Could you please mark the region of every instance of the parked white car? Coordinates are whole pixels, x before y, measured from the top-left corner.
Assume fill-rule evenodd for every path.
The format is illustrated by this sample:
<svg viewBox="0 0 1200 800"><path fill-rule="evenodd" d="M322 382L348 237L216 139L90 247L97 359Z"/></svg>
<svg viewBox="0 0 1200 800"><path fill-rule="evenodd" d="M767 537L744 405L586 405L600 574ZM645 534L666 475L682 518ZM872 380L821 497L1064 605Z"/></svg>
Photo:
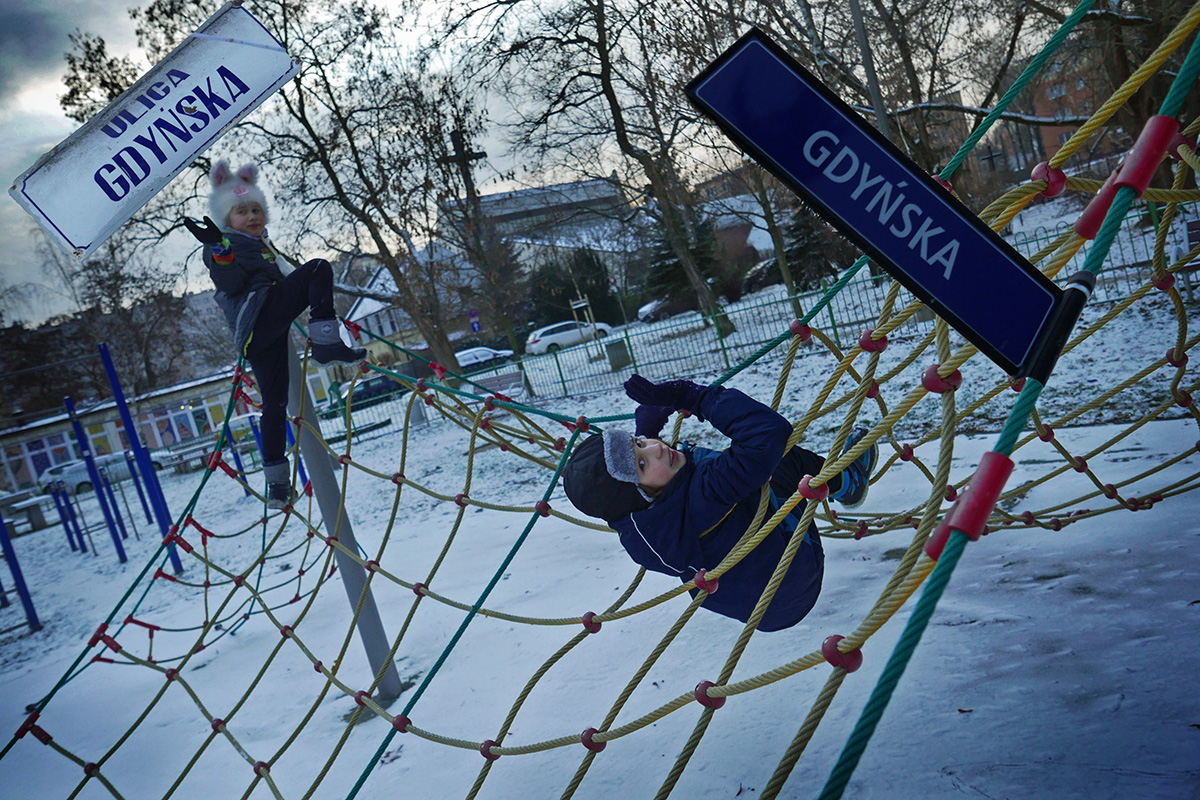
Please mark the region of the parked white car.
<svg viewBox="0 0 1200 800"><path fill-rule="evenodd" d="M464 371L483 368L497 363L501 363L513 357L513 351L508 349L495 349L483 346L479 346L457 351L455 355L459 365Z"/></svg>
<svg viewBox="0 0 1200 800"><path fill-rule="evenodd" d="M539 328L530 333L526 343L526 353L537 354L551 352L595 338L604 338L612 332L611 326L601 322L594 324L571 321L557 323Z"/></svg>
<svg viewBox="0 0 1200 800"><path fill-rule="evenodd" d="M76 494L92 491L93 485L84 460L80 459L67 462L48 468L37 479L38 488L43 494L48 492L50 483L54 481L62 481L68 491ZM127 480L132 477L129 463L124 453L93 456L97 468L104 468L109 480L113 482ZM151 462L154 470L162 469L162 464L156 454L151 454Z"/></svg>

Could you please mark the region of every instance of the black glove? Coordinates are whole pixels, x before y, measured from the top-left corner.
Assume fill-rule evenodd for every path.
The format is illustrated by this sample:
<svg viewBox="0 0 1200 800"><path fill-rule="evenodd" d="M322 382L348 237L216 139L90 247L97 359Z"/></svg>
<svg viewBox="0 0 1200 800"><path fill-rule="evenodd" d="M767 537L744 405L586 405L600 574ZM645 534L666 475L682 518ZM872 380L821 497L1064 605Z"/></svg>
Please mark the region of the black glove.
<svg viewBox="0 0 1200 800"><path fill-rule="evenodd" d="M639 405L635 412L635 435L651 438L659 438L664 426L674 411L670 406Z"/></svg>
<svg viewBox="0 0 1200 800"><path fill-rule="evenodd" d="M655 406L665 406L675 409L683 409L697 414L699 400L705 388L693 382L685 380L666 381L656 384L635 373L625 382L624 386L627 396L641 404Z"/></svg>
<svg viewBox="0 0 1200 800"><path fill-rule="evenodd" d="M183 220L185 225L191 234L202 244L218 244L225 238L217 225L208 216L204 216L203 220L204 224L198 223L189 217L184 216Z"/></svg>

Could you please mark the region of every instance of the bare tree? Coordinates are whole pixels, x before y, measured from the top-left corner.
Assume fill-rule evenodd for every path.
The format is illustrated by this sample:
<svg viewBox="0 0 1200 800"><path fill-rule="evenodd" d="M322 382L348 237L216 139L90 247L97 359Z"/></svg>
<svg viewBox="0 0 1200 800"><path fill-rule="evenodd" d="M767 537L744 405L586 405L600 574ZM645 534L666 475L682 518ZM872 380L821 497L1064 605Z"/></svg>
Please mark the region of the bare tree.
<svg viewBox="0 0 1200 800"><path fill-rule="evenodd" d="M329 251L366 252L387 270L395 287L391 300L404 310L422 333L439 362L456 366L449 338L447 306L460 279L451 264L431 257L428 245L438 233L438 199L455 193L459 178L443 160L448 155L449 131L468 119L477 130L480 118L471 98L451 73L428 63L407 60L405 44L396 38L402 22L360 0L332 6L303 0L278 0L255 5L255 11L302 65L298 75L257 112L232 131L221 145L256 157L266 170L276 200L271 228L284 250L317 246ZM152 64L203 22L207 10L188 0L156 0L132 11L141 45ZM79 89L63 99L81 114L117 88L106 83L103 72L112 62L97 37L79 37L79 58L69 62L70 84ZM203 193L208 163L205 158L181 179L186 185L179 196L166 202L151 226L159 238L175 227L181 214L195 208L195 195Z"/></svg>
<svg viewBox="0 0 1200 800"><path fill-rule="evenodd" d="M546 167L577 166L582 155L592 156L586 172L589 177L607 177L622 159L642 181L634 196L648 196L703 310L716 319L722 337L733 330L732 322L719 313L715 296L696 266L690 249L694 235L685 209L694 204L685 177L678 168L680 150L686 146L697 121L680 90L695 63L689 54L678 46L687 19L676 4L627 0L578 0L547 6L527 0L508 3L461 3L448 5L448 36L469 33L486 66L505 89L520 120L516 124L516 145Z"/></svg>

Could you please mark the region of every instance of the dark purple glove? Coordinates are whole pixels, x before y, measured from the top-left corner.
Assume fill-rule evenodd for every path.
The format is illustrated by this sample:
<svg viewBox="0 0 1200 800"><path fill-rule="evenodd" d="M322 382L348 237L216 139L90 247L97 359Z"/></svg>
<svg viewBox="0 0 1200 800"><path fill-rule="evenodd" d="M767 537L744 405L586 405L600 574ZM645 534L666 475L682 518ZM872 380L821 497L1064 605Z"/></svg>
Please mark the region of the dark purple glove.
<svg viewBox="0 0 1200 800"><path fill-rule="evenodd" d="M670 406L639 405L635 412L635 435L651 438L659 438L664 426L674 411Z"/></svg>
<svg viewBox="0 0 1200 800"><path fill-rule="evenodd" d="M624 386L627 396L641 404L655 406L666 406L672 409L681 409L697 413L699 400L706 387L687 380L676 380L654 383L635 373L625 382Z"/></svg>
<svg viewBox="0 0 1200 800"><path fill-rule="evenodd" d="M183 219L185 225L189 231L197 240L203 244L215 244L219 243L223 240L224 236L217 225L207 215L203 219L203 224L198 223L194 220L185 216Z"/></svg>

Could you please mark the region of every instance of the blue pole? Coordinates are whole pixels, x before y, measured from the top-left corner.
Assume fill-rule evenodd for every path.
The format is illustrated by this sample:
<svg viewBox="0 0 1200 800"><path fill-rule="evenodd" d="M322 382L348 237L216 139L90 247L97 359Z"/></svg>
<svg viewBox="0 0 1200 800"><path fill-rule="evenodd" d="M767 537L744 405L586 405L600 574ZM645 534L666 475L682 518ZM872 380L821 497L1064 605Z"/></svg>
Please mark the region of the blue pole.
<svg viewBox="0 0 1200 800"><path fill-rule="evenodd" d="M122 543L104 494L102 484L85 434L76 414L75 405L68 395L64 400L89 476L114 543L120 563L127 563L127 558Z"/></svg>
<svg viewBox="0 0 1200 800"><path fill-rule="evenodd" d="M75 532L75 536L79 543L81 552L89 552L84 540L84 529L76 515L70 494L66 491L64 482L60 481L56 484L68 517Z"/></svg>
<svg viewBox="0 0 1200 800"><path fill-rule="evenodd" d="M161 487L147 451L142 444L128 408L122 388L106 344L102 343L99 346L100 355L119 410L131 449L144 479L158 523L161 537L165 539L168 535L171 524L170 514ZM167 549L173 568L177 574L183 572L183 565L173 542Z"/></svg>
<svg viewBox="0 0 1200 800"><path fill-rule="evenodd" d="M11 543L8 530L1 514L0 516L0 543L12 574L17 592L24 607L28 623L32 632L40 631L42 626L37 617L32 601L17 560L16 555Z"/></svg>
<svg viewBox="0 0 1200 800"><path fill-rule="evenodd" d="M61 501L58 495L57 489L53 481L48 488L51 495L62 523L64 531L67 537L70 549L74 552L78 550L74 537Z"/></svg>
<svg viewBox="0 0 1200 800"><path fill-rule="evenodd" d="M7 598L7 592L4 590L2 582L0 582L0 609L7 608L10 604Z"/></svg>
<svg viewBox="0 0 1200 800"><path fill-rule="evenodd" d="M103 488L109 501L122 539L127 540L128 536L112 484L105 468L100 468L99 474L103 483Z"/></svg>
<svg viewBox="0 0 1200 800"><path fill-rule="evenodd" d="M140 502L149 524L153 524L154 520L141 485L141 479L138 472L136 459L131 451L127 450L125 455L137 493Z"/></svg>
<svg viewBox="0 0 1200 800"><path fill-rule="evenodd" d="M231 432L229 446L232 459L236 468L239 473L245 472L241 459L238 452L237 443L233 438ZM245 497L252 495L247 484L243 482L242 486Z"/></svg>
<svg viewBox="0 0 1200 800"><path fill-rule="evenodd" d="M304 463L297 448L295 457L296 457L298 468L298 475L301 488L308 485ZM289 449L295 448L295 437L293 433L291 423L286 425L287 438Z"/></svg>
<svg viewBox="0 0 1200 800"><path fill-rule="evenodd" d="M255 417L251 416L249 418L252 433L259 451L261 461L265 462L265 456L263 456L261 434L256 421Z"/></svg>

